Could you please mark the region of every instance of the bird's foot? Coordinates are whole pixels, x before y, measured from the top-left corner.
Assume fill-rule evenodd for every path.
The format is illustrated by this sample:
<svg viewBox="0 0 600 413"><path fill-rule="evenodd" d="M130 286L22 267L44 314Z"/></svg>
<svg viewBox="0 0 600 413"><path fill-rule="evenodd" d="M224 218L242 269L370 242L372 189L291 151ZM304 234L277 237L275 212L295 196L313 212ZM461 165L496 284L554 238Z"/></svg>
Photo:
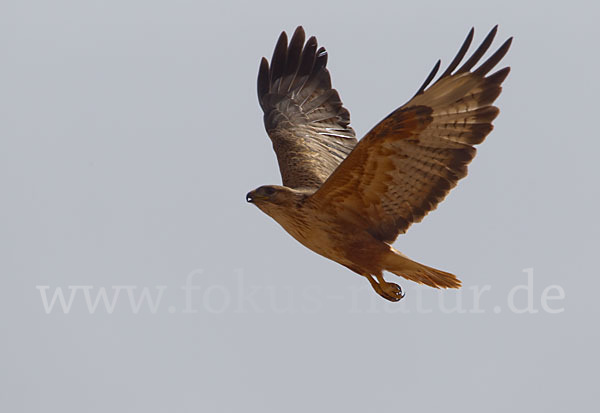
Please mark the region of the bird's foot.
<svg viewBox="0 0 600 413"><path fill-rule="evenodd" d="M380 283L381 289L380 295L384 298L392 302L396 302L402 299L405 295L402 289L399 285L392 283L384 282L386 283Z"/></svg>

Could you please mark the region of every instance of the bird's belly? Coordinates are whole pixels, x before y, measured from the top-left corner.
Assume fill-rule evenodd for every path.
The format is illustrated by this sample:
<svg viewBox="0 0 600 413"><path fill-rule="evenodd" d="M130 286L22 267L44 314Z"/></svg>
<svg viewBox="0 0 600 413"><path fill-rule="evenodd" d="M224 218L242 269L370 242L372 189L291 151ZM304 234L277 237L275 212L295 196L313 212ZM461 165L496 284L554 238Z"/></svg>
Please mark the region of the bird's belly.
<svg viewBox="0 0 600 413"><path fill-rule="evenodd" d="M303 230L299 230L296 228L291 228L289 229L284 227L289 234L306 247L321 255L326 255L334 246L327 232L311 228Z"/></svg>
<svg viewBox="0 0 600 413"><path fill-rule="evenodd" d="M332 227L331 223L320 222L313 222L309 225L285 225L281 223L282 227L293 237L303 245L314 252L322 256L340 263L345 264L343 247L345 244L344 240L339 237L344 238L343 232L337 229Z"/></svg>

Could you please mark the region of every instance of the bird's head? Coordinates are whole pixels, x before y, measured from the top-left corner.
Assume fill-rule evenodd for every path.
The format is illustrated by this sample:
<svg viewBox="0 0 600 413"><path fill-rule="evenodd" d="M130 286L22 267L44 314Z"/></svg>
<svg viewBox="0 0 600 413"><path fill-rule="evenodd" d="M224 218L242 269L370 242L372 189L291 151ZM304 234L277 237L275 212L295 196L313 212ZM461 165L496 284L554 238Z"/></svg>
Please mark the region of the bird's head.
<svg viewBox="0 0 600 413"><path fill-rule="evenodd" d="M269 215L273 216L273 212L283 208L291 208L298 205L307 195L300 191L287 187L275 185L266 185L249 192L246 196L247 202L255 204L260 209Z"/></svg>

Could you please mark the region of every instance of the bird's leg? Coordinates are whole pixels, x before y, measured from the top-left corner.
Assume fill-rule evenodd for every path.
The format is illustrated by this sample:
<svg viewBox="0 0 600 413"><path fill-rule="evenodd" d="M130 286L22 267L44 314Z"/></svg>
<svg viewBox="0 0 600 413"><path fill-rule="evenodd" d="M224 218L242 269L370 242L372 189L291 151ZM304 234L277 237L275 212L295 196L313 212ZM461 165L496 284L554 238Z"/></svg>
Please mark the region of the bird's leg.
<svg viewBox="0 0 600 413"><path fill-rule="evenodd" d="M401 300L405 295L401 287L394 283L387 282L384 278L382 273L378 273L380 274L375 274L379 282L380 287L384 293L382 296L387 299L394 302Z"/></svg>
<svg viewBox="0 0 600 413"><path fill-rule="evenodd" d="M398 301L404 297L401 287L395 284L386 282L383 278L382 274L376 274L379 281L378 284L369 273L363 276L365 276L368 280L375 291L381 296L387 300L394 302Z"/></svg>

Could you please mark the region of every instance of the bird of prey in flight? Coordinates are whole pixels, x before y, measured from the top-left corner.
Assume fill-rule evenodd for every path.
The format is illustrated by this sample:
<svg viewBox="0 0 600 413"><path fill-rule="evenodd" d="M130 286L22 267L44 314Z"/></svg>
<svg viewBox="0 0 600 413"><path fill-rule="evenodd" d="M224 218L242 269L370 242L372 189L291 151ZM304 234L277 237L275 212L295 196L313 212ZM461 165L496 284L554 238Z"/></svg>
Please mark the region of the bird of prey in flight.
<svg viewBox="0 0 600 413"><path fill-rule="evenodd" d="M266 185L249 192L246 199L275 220L292 236L309 249L344 266L366 278L377 293L387 300L397 301L404 297L401 287L384 279L383 270L416 282L437 288L459 288L461 283L454 275L413 261L390 245L401 234L435 208L467 173L467 166L476 154L475 145L480 144L493 128L492 123L500 111L493 105L511 68L505 67L489 74L509 50L512 38L507 39L484 63L478 64L498 32L495 26L476 50L461 64L473 39L472 29L453 60L437 80L433 81L440 67L439 60L413 97L378 123L358 142L350 125L350 115L333 86L326 66L328 54L323 47L318 48L315 36L306 40L303 28L298 26L289 42L285 31L280 34L270 63L262 57L258 77L258 99L264 114L264 124L277 157L283 185Z"/></svg>

